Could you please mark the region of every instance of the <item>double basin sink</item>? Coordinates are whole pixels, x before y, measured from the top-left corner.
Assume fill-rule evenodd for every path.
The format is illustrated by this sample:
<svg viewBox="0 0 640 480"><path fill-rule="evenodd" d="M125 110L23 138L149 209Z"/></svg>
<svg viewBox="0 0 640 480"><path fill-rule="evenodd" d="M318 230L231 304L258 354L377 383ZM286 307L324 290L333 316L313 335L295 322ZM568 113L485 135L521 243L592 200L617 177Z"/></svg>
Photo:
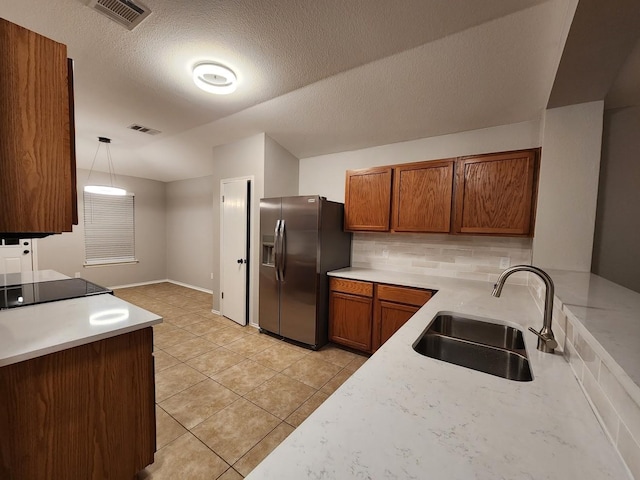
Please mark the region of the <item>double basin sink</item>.
<svg viewBox="0 0 640 480"><path fill-rule="evenodd" d="M422 355L515 381L532 381L533 377L526 351L522 332L516 328L483 320L475 319L452 313L439 313L413 345L414 350Z"/></svg>

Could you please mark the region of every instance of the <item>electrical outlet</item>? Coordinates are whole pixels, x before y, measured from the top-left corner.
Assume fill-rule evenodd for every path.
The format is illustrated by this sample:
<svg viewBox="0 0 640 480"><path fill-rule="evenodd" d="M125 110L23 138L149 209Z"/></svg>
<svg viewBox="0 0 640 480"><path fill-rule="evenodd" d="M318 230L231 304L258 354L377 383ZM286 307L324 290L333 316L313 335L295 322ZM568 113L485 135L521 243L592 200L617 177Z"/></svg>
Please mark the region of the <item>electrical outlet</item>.
<svg viewBox="0 0 640 480"><path fill-rule="evenodd" d="M509 267L510 265L510 258L508 257L501 257L500 260L500 268L505 269Z"/></svg>
<svg viewBox="0 0 640 480"><path fill-rule="evenodd" d="M210 275L210 279L214 280L212 279L214 279L214 275L212 272Z"/></svg>

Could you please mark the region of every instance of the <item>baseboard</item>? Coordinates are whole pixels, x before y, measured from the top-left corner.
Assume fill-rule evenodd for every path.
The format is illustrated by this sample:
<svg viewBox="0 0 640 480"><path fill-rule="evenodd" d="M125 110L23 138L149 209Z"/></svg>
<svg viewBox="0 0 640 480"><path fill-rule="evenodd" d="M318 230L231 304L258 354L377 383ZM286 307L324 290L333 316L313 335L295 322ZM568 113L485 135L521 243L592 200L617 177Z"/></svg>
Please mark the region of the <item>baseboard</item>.
<svg viewBox="0 0 640 480"><path fill-rule="evenodd" d="M128 284L115 286L110 286L107 288L114 289L127 288L155 284L169 282L171 281L167 279L162 279L160 280L156 280L144 282Z"/></svg>
<svg viewBox="0 0 640 480"><path fill-rule="evenodd" d="M213 291L185 283L174 280L168 279L164 281L166 281L173 284L189 288L196 290L213 295Z"/></svg>
<svg viewBox="0 0 640 480"><path fill-rule="evenodd" d="M221 315L220 311L214 310L212 308L211 312L214 314L221 316Z"/></svg>

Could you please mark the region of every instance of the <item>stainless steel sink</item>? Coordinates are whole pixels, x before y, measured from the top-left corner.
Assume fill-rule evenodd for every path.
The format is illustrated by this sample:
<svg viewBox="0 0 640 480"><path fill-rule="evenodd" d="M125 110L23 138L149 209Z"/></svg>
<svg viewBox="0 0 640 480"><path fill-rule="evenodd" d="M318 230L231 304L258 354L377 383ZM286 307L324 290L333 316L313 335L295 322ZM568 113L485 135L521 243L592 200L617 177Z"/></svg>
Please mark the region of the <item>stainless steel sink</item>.
<svg viewBox="0 0 640 480"><path fill-rule="evenodd" d="M439 314L413 345L415 351L426 356L493 375L516 381L532 381L533 379L521 331L515 328L503 325L452 314Z"/></svg>
<svg viewBox="0 0 640 480"><path fill-rule="evenodd" d="M428 330L429 332L436 333L446 336L466 340L500 348L512 350L524 350L525 346L521 330L509 326L471 319L461 316L449 314L442 314L435 317Z"/></svg>

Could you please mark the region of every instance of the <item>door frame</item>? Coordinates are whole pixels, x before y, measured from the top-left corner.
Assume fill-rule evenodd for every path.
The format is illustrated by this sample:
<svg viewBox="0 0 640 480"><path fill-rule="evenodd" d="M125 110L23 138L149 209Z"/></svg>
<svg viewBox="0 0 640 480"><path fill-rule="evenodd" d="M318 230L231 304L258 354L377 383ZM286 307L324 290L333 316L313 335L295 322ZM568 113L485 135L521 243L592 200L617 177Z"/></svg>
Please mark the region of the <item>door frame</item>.
<svg viewBox="0 0 640 480"><path fill-rule="evenodd" d="M223 281L223 253L224 217L223 211L224 207L222 200L223 184L241 181L249 181L249 200L247 203L248 217L247 247L249 251L248 260L246 271L247 277L247 304L246 315L247 325L256 325L253 321L254 315L254 301L253 301L255 289L254 285L257 273L254 268L257 263L256 254L257 250L254 239L255 235L255 216L256 214L254 206L255 202L255 180L253 175L245 176L221 179L220 181L219 200L219 217L220 221L219 244L219 270L220 286L218 294L220 313L222 316L222 293L224 288Z"/></svg>

